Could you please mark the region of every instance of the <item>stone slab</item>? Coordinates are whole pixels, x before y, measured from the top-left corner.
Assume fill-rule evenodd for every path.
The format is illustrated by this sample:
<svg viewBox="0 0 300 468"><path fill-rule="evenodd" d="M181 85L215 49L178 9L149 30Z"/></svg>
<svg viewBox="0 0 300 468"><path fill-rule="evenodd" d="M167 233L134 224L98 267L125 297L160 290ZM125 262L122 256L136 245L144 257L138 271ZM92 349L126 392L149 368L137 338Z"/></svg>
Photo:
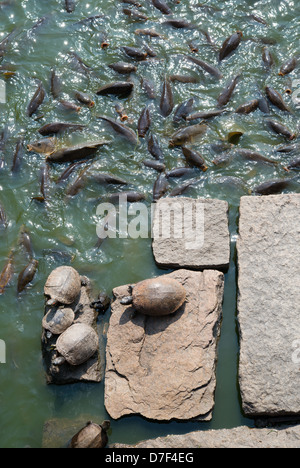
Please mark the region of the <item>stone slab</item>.
<svg viewBox="0 0 300 468"><path fill-rule="evenodd" d="M135 313L132 306L123 306L120 301L131 293L128 286L119 287L113 291L115 299L113 304L107 339L107 364L105 378L105 406L110 416L115 419L132 414L141 415L148 419L161 421L198 419L211 420L216 382L215 370L217 355L217 341L219 336L224 286L224 276L221 272L209 270L198 272L180 270L165 276L176 279L186 288L187 301L175 314L163 317L148 317Z"/></svg>
<svg viewBox="0 0 300 468"><path fill-rule="evenodd" d="M243 407L245 414L254 417L263 416L274 417L286 415L300 415L300 409L300 260L300 193L259 197L245 197L241 198L239 236L237 244L239 277L238 282L239 289L238 316L240 331L240 357L239 376Z"/></svg>
<svg viewBox="0 0 300 468"><path fill-rule="evenodd" d="M169 449L187 449L210 448L300 448L300 426L282 428L269 428L261 429L251 428L243 426L231 429L214 430L202 431L198 431L182 435L171 435L141 442L136 445L132 446L121 444L115 444L109 448L135 448L158 449L166 448Z"/></svg>
<svg viewBox="0 0 300 468"><path fill-rule="evenodd" d="M226 201L210 199L196 199L180 197L181 198L164 198L158 201L155 207L153 223L153 253L158 266L166 268L188 268L197 270L210 269L227 270L230 260L230 237L228 223L228 205Z"/></svg>

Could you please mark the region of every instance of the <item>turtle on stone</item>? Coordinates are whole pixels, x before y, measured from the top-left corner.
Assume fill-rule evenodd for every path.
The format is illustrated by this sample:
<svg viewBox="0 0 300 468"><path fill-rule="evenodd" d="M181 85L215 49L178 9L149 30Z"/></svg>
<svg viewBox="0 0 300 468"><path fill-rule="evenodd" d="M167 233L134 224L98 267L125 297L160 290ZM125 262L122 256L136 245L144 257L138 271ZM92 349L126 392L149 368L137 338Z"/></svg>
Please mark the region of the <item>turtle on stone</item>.
<svg viewBox="0 0 300 468"><path fill-rule="evenodd" d="M47 303L48 306L51 306L59 304L69 305L74 303L78 297L80 293L82 284L80 275L74 268L67 266L62 266L54 270L49 276L46 282L44 291L46 296L51 298Z"/></svg>
<svg viewBox="0 0 300 468"><path fill-rule="evenodd" d="M62 308L54 309L56 308L51 308L44 317L42 321L42 325L45 330L47 330L47 338L50 339L54 335L58 335L62 334L65 330L71 326L74 320L75 316L75 312L71 308L66 307Z"/></svg>
<svg viewBox="0 0 300 468"><path fill-rule="evenodd" d="M90 306L92 308L96 310L98 311L96 312L102 313L104 314L108 308L109 308L111 303L111 299L104 293L100 293L97 300L91 303Z"/></svg>
<svg viewBox="0 0 300 468"><path fill-rule="evenodd" d="M72 325L60 335L56 343L56 349L59 354L60 355L53 360L53 365L61 365L66 362L73 366L77 366L82 364L89 360L95 353L98 349L99 345L99 339L97 333L91 326L84 323L77 323Z"/></svg>
<svg viewBox="0 0 300 468"><path fill-rule="evenodd" d="M186 301L186 292L184 287L175 279L164 277L158 278L143 281L135 285L130 287L132 295L121 300L121 304L126 305L132 304L136 312L139 313L150 316L163 316L175 313Z"/></svg>
<svg viewBox="0 0 300 468"><path fill-rule="evenodd" d="M83 429L82 429L73 437L68 445L68 448L76 449L97 448L105 448L108 442L107 432L110 428L110 421L105 421L100 425L94 423L89 421Z"/></svg>

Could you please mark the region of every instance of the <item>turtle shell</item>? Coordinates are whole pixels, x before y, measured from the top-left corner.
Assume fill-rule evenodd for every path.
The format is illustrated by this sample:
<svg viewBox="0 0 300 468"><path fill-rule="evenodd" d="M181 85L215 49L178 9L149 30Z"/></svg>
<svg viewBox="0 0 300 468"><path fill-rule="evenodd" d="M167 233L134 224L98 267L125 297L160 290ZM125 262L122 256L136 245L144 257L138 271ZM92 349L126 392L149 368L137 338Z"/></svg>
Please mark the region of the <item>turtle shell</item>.
<svg viewBox="0 0 300 468"><path fill-rule="evenodd" d="M71 304L75 302L80 293L81 289L81 279L79 274L73 267L63 266L56 269L51 273L46 282L44 291L46 296L50 296L50 298L60 303L65 304Z"/></svg>
<svg viewBox="0 0 300 468"><path fill-rule="evenodd" d="M99 344L98 335L92 327L83 323L72 324L64 333L62 333L59 337L56 343L56 349L66 360L70 365L77 366L85 362L94 355L98 348Z"/></svg>
<svg viewBox="0 0 300 468"><path fill-rule="evenodd" d="M159 278L142 281L134 286L132 294L134 308L139 313L151 316L163 316L172 314L178 310L183 305L186 300L186 292L183 286L175 279L165 277L163 278Z"/></svg>
<svg viewBox="0 0 300 468"><path fill-rule="evenodd" d="M51 308L44 317L42 323L43 328L50 331L53 335L58 335L62 334L65 330L71 326L74 320L75 316L74 311L70 308L63 308L55 309Z"/></svg>
<svg viewBox="0 0 300 468"><path fill-rule="evenodd" d="M70 448L79 448L83 449L90 448L105 448L108 442L108 438L105 430L100 426L92 422L88 422L86 426L77 433L72 439L70 443Z"/></svg>

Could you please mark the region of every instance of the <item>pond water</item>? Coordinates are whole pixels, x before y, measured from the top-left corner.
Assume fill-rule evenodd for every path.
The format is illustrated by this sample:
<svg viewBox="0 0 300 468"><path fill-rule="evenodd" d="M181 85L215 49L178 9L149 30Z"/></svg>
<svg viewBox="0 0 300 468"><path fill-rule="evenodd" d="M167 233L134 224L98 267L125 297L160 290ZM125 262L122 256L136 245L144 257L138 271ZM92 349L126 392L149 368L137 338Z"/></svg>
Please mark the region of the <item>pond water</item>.
<svg viewBox="0 0 300 468"><path fill-rule="evenodd" d="M291 95L285 94L285 90L294 86L299 74L298 69L286 77L277 76L280 66L288 59L298 54L300 6L296 0L228 1L224 4L216 1L168 1L175 18L184 18L200 27L193 29L174 29L162 24L166 17L148 1L144 0L140 9L149 19L145 22L137 22L123 13L124 4L118 1L94 0L77 2L74 13L66 13L63 0L13 0L0 3L0 41L12 32L12 37L1 64L0 74L1 86L6 88L6 103L0 103L0 129L7 129L8 136L0 158L0 202L6 213L7 227L0 230L0 271L4 266L10 252L14 248L14 276L0 299L0 339L6 343L6 364L0 364L0 447L41 447L43 424L53 418L75 419L83 415L97 423L108 418L104 405L104 385L78 384L61 387L47 386L41 354L41 324L44 304L43 289L46 278L54 268L63 264L70 264L92 280L95 294L101 290L111 295L112 288L166 273L155 265L151 248L151 239L107 239L99 250L95 250L97 216L95 198L103 199L117 188L90 183L77 195L68 200L65 195L67 185L79 175L80 167L68 182L58 188L55 181L67 165L50 165L49 199L45 205L31 199L40 195L40 173L45 156L26 151L27 144L38 139L38 129L47 122L62 121L85 124L85 128L78 132L63 134L57 138L60 146L105 138L112 143L98 151L91 170L107 172L126 179L131 189L145 193L150 208L153 186L158 174L141 163L150 157L146 138L136 148L96 117L100 115L117 118L114 106L119 101L114 98L95 96L96 89L113 81L122 81L123 77L110 69L107 65L125 59L120 47L151 45L158 57L139 63L137 73L130 75L135 87L133 95L121 101L130 119L129 126L136 130L138 118L146 104L150 105L152 117L151 131L159 138L168 170L185 164L180 148L169 148L169 138L178 127L173 121L173 116L163 118L158 107L164 75L189 74L199 78L199 84L173 83L175 106L193 96L196 110L214 109L220 92L232 76L241 73L236 91L227 107L229 112L208 122L209 131L193 148L202 152L208 166L207 172L195 171L197 182L185 195L191 197L209 197L227 200L230 207L230 230L232 238L232 251L230 267L226 279L223 321L218 353L216 404L211 423L153 423L138 417L128 417L112 423L110 442L134 443L142 439L194 430L226 428L254 424L242 415L238 387L238 337L236 317L236 261L235 244L238 227L238 213L240 197L248 194L251 188L270 179L294 177L294 173L287 173L283 168L295 155L275 152L276 146L289 144L286 139L270 131L265 122L268 117L282 122L297 133L299 112ZM210 145L224 139L235 130L243 134L237 143L238 147L258 151L280 163L275 165L243 160L237 156L229 165L216 166L212 163L216 156ZM246 116L231 112L244 102L257 98L267 84L280 91L292 109L291 113L283 112L272 105L269 117L258 110ZM19 296L16 289L18 275L28 262L24 249L18 245L19 231L24 225L30 231L35 257L39 262L38 271L31 285ZM65 110L50 94L50 74L54 67L62 83L61 99L74 101L75 91L88 92L95 100L95 108L83 107L79 114ZM224 77L219 81L185 59L191 41L200 49L194 56L220 67ZM243 31L243 40L238 51L218 65L218 51L225 39L238 30ZM46 91L46 98L36 114L30 119L26 112L28 104L36 90L38 81L42 82ZM11 172L15 149L19 138L24 139L24 149L19 171ZM150 101L140 85L141 77L150 79L155 85L158 98ZM272 70L266 70L262 63L262 50L267 42L275 62ZM137 28L155 29L163 37L151 39L133 34ZM80 70L69 53L74 51L91 69L90 74ZM99 320L99 333L106 330L109 319L109 312ZM266 19L267 26L253 19L253 14ZM101 49L100 44L106 38L109 43L108 49ZM199 29L208 33L214 44L210 44ZM300 191L296 181L287 191ZM95 20L81 21L96 15L104 16ZM16 71L10 78L3 70ZM170 182L171 188L182 182L175 180Z"/></svg>

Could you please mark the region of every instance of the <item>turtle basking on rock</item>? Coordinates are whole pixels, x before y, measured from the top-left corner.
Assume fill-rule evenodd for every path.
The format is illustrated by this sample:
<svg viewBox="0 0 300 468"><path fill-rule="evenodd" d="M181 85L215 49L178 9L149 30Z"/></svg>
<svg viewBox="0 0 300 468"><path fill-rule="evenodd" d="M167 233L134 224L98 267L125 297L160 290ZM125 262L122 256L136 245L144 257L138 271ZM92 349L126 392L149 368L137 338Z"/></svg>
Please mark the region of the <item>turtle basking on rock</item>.
<svg viewBox="0 0 300 468"><path fill-rule="evenodd" d="M82 429L73 437L68 445L68 448L76 449L99 448L105 448L108 442L107 432L110 428L110 421L105 421L100 425L94 423L89 421L83 429Z"/></svg>
<svg viewBox="0 0 300 468"><path fill-rule="evenodd" d="M48 306L52 306L60 304L67 305L73 304L81 293L82 280L78 272L74 268L67 266L62 266L54 270L49 276L46 282L44 291L46 296L50 298L47 303Z"/></svg>
<svg viewBox="0 0 300 468"><path fill-rule="evenodd" d="M148 316L165 316L175 313L186 301L186 292L184 287L175 279L165 277L161 278L149 279L130 287L132 295L121 300L121 305L128 305L132 304L135 311Z"/></svg>
<svg viewBox="0 0 300 468"><path fill-rule="evenodd" d="M53 360L53 364L59 366L66 362L72 366L78 366L89 360L95 353L98 349L99 345L99 340L98 335L94 329L91 326L84 323L76 323L71 326L58 337L55 348L59 355Z"/></svg>

